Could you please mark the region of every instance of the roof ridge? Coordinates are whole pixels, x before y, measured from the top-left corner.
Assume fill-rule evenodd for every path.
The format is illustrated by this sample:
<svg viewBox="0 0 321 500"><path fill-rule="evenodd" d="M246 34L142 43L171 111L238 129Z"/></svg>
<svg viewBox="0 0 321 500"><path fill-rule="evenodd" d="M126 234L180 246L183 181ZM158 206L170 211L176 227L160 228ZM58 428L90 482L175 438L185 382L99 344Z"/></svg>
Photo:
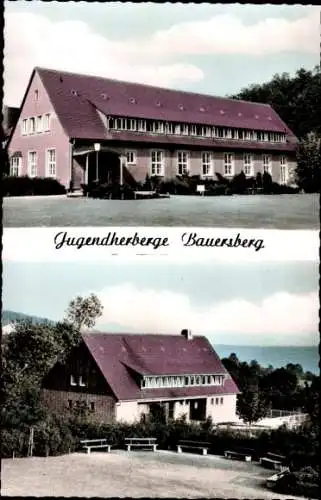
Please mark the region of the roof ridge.
<svg viewBox="0 0 321 500"><path fill-rule="evenodd" d="M33 71L48 71L53 72L59 74L64 74L83 77L100 79L121 84L128 84L137 86L142 87L148 87L157 90L166 90L171 92L180 93L202 97L207 97L211 98L220 99L224 101L243 102L249 104L265 106L271 108L270 104L259 102L246 100L212 94L185 90L179 89L175 89L168 87L163 87L145 83L129 81L130 80L120 80L116 78L105 77L93 74L83 73L79 73L63 70L41 67L36 66Z"/></svg>

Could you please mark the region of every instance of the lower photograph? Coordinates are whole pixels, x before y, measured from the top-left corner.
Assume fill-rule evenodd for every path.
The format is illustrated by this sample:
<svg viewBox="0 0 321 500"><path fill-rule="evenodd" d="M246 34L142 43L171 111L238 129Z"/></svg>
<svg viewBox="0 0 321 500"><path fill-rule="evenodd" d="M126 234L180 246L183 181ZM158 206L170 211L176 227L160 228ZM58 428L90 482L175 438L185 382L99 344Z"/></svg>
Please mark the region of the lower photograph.
<svg viewBox="0 0 321 500"><path fill-rule="evenodd" d="M103 263L73 262L31 262L3 261L2 362L3 388L1 494L7 496L96 497L267 498L319 498L319 315L318 264L313 262L177 262L140 258L126 262L115 257Z"/></svg>

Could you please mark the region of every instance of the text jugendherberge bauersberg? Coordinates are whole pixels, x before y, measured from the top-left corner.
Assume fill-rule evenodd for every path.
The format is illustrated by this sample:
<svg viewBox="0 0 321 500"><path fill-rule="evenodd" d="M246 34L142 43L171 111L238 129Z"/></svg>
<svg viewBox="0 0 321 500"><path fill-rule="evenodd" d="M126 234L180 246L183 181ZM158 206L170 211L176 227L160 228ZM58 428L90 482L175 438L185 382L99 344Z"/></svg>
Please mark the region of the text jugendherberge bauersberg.
<svg viewBox="0 0 321 500"><path fill-rule="evenodd" d="M115 231L111 231L99 236L75 236L65 231L61 231L56 234L54 238L55 249L58 250L68 247L74 247L79 250L85 247L125 247L148 248L155 250L164 247L169 247L173 244L168 237L157 235L153 236L145 235L141 232L136 231L129 235L122 235ZM184 247L215 248L251 248L256 252L264 248L264 240L253 238L243 238L240 233L234 234L229 237L219 237L201 236L196 232L191 231L182 233L179 238L179 244Z"/></svg>

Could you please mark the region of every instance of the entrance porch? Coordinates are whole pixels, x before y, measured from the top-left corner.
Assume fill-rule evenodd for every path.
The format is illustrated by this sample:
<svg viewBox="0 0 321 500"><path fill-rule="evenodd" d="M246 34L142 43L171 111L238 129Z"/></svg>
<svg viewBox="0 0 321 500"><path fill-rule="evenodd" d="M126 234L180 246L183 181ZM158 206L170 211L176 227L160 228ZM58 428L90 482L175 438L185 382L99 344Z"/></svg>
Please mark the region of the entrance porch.
<svg viewBox="0 0 321 500"><path fill-rule="evenodd" d="M192 422L201 422L206 420L206 412L207 398L195 398L197 399L173 400L148 403L149 411L149 415L153 415L155 418L164 420L167 422L170 420L175 420L180 418L184 415L186 416L186 420Z"/></svg>
<svg viewBox="0 0 321 500"><path fill-rule="evenodd" d="M125 162L125 158L118 152L109 148L109 147L101 145L99 149L95 149L95 145L89 145L91 146L86 146L74 148L72 156L72 172L71 181L72 189L80 189L82 184L87 185L87 186L95 182L100 184L104 183L111 184L116 183L121 186L124 184Z"/></svg>

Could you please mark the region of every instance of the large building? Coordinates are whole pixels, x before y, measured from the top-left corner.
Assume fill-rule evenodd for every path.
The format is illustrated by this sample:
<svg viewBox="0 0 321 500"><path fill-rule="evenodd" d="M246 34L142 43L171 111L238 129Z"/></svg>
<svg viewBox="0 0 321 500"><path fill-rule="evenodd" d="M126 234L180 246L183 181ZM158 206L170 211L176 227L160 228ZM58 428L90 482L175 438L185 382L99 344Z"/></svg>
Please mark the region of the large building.
<svg viewBox="0 0 321 500"><path fill-rule="evenodd" d="M8 147L12 175L21 175L54 177L67 187L72 183L75 188L97 179L105 182L144 181L147 175L168 179L187 173L206 179L215 179L216 171L229 179L242 170L248 178L267 170L275 181L284 184L289 183L295 163L296 137L269 105L168 89L42 68L34 68L21 105L19 119L10 136Z"/></svg>
<svg viewBox="0 0 321 500"><path fill-rule="evenodd" d="M162 405L168 419L176 419L185 414L187 421L203 421L211 416L214 423L236 421L236 397L239 391L236 385L207 339L202 336L193 337L188 330L183 330L180 335L132 334L112 334L96 333L84 334L78 347L74 348L64 364L57 363L44 379L42 387L43 400L52 410L61 414L75 407L79 403L86 403L93 420L106 423L121 422L133 423L140 420L143 414L148 415L154 405Z"/></svg>

